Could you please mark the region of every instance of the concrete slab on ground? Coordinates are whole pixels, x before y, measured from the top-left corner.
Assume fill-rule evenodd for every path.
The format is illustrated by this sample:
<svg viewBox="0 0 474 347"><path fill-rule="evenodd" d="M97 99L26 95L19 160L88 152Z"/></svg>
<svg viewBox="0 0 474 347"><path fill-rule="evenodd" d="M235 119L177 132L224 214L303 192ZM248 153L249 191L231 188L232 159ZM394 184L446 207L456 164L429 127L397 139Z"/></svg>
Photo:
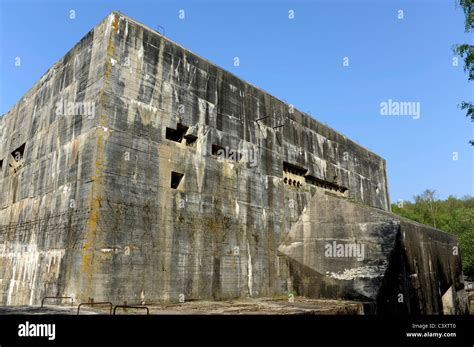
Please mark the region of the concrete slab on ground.
<svg viewBox="0 0 474 347"><path fill-rule="evenodd" d="M295 298L294 302L290 302L286 299L256 299L225 301L191 301L183 303L167 304L131 305L132 306L139 306L148 307L151 315L236 315L250 315L254 314L265 315L348 315L359 315L364 314L364 303L351 301L329 300L320 300L300 298ZM4 306L0 307L0 315L77 315L77 305L73 306L59 305L49 305L42 308L38 306ZM110 314L107 307L81 307L80 315ZM146 310L136 309L127 309L117 308L116 315L123 314L133 315L146 314Z"/></svg>

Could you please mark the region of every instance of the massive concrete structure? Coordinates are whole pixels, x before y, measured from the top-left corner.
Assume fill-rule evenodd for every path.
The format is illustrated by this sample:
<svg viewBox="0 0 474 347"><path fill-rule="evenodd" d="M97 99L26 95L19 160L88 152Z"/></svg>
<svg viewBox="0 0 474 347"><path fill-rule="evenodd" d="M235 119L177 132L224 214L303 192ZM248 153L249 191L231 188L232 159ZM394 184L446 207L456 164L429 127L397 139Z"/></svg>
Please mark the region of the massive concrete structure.
<svg viewBox="0 0 474 347"><path fill-rule="evenodd" d="M292 293L313 297L358 299L374 303L376 312L425 313L466 313L460 257L455 236L400 218L390 213L385 160L303 113L203 59L122 14L113 12L91 31L35 84L0 121L0 303L5 305L36 304L45 296L71 296L80 301L88 300L139 303L186 300L268 296Z"/></svg>

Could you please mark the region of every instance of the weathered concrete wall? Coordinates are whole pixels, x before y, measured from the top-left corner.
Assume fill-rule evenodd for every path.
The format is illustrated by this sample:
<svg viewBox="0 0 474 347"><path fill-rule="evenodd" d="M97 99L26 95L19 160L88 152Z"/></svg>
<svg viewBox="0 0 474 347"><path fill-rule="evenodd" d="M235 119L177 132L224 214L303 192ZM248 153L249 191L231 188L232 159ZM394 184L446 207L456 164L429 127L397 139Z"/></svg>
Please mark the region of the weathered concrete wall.
<svg viewBox="0 0 474 347"><path fill-rule="evenodd" d="M467 313L467 303L463 283L458 240L454 236L412 221L407 220L390 213L323 194L315 194L278 249L287 258L292 288L301 295L312 297L337 298L348 298L376 302L378 313L395 314L439 314L451 312L456 314ZM453 305L443 307L442 297L446 292ZM349 245L354 245L356 252L345 252L341 250ZM333 252L337 248L341 253Z"/></svg>
<svg viewBox="0 0 474 347"><path fill-rule="evenodd" d="M286 290L286 280L278 277L278 247L281 234L302 211L308 198L316 189L308 184L298 189L282 183L284 161L306 169L306 174L347 187L349 197L388 210L384 160L296 110L291 114L289 106L222 70L124 16L111 16L111 33L108 45L107 76L101 106L100 124L108 129L96 151L99 159L94 187L94 199L103 203L97 207L97 226L88 243L95 260L88 269L89 283L80 291L98 299L116 298L133 302L145 300L178 300L180 293L191 299L210 298L219 299L245 296L272 295ZM256 153L254 168L250 163L219 159L212 155L212 145L217 145L241 152ZM166 127L176 129L178 123L189 128L188 133L197 137L192 145L187 146L187 139L180 143L166 139ZM178 189L170 189L170 179L172 170L185 175ZM285 125L278 130L271 127L281 123Z"/></svg>
<svg viewBox="0 0 474 347"><path fill-rule="evenodd" d="M463 277L458 239L454 236L412 221L403 219L400 223L400 228L393 251L389 260L389 266L384 278L383 284L377 298L379 312L390 314L468 314L468 304ZM400 293L403 294L404 302L400 303Z"/></svg>
<svg viewBox="0 0 474 347"><path fill-rule="evenodd" d="M62 294L79 276L75 268L75 253L80 251L90 215L91 183L94 179L97 120L96 114L86 114L79 109L66 109L73 102L77 105L95 104L101 90L105 69L105 53L102 43L106 34L106 24L102 24L89 33L67 54L50 69L0 121L0 160L2 164L0 170L0 303L5 304L29 304L38 303L44 295Z"/></svg>
<svg viewBox="0 0 474 347"><path fill-rule="evenodd" d="M82 301L89 299L134 303L199 299L220 299L288 293L293 287L312 296L341 296L376 300L382 282L380 273L394 246L399 223L389 213L385 160L301 112L221 69L123 15L113 12L39 81L20 103L0 121L3 126L0 160L9 157L17 144L26 143L24 163L14 161L11 169L3 164L0 221L1 302L9 304L36 303L45 295L67 295ZM303 245L282 253L281 243L299 231L309 235L316 232L337 239L339 234L351 233L370 244L369 268L379 266L376 282L359 277L353 284L343 283L324 273L319 286L308 287L312 277L305 273L300 284L297 279L303 266L314 267L314 261L323 261L314 240L303 238ZM339 205L351 200L371 207L366 228L352 221L339 229L334 206L321 206L312 214L314 197L331 194ZM95 108L93 117L54 116L54 105L60 97L74 101L93 100ZM332 218L333 227L322 230L304 225L309 215L316 228L315 218ZM352 263L326 262L326 269L335 274L354 267ZM221 149L248 156L239 160L230 156L223 158ZM30 247L28 253L14 247ZM29 221L37 221L37 227L30 227ZM74 209L68 206L73 197ZM54 223L50 217L60 215Z"/></svg>

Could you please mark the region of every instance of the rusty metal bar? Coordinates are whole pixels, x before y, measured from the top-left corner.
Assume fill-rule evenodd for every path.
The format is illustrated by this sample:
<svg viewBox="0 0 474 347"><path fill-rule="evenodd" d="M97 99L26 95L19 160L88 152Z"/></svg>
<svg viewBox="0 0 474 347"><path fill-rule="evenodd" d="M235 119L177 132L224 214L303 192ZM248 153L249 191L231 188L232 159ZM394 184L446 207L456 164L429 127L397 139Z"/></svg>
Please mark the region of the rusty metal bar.
<svg viewBox="0 0 474 347"><path fill-rule="evenodd" d="M71 297L43 297L41 304L41 308L43 308L44 304L44 301L47 299L71 299L71 306L73 306L74 299Z"/></svg>
<svg viewBox="0 0 474 347"><path fill-rule="evenodd" d="M103 305L109 305L110 307L110 313L108 314L112 315L112 311L113 305L111 302L88 302L84 303L80 303L78 306L77 313L78 316L79 314L81 305L82 306L86 306Z"/></svg>
<svg viewBox="0 0 474 347"><path fill-rule="evenodd" d="M113 310L113 315L116 315L116 309L118 308L122 308L127 309L125 308L140 309L146 309L147 313L148 316L149 314L149 308L145 306L136 306L120 305L116 305Z"/></svg>
<svg viewBox="0 0 474 347"><path fill-rule="evenodd" d="M254 121L257 122L264 119L271 117L272 116L266 116L259 118Z"/></svg>

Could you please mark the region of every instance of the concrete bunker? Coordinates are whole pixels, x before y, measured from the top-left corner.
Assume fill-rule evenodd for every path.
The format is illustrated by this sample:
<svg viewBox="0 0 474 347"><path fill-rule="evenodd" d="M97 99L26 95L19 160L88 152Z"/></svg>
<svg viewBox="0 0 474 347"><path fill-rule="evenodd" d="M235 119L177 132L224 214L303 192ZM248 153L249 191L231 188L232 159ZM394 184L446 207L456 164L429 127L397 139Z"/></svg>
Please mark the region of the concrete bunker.
<svg viewBox="0 0 474 347"><path fill-rule="evenodd" d="M281 113L289 105L252 86L122 14L112 13L50 70L2 120L6 130L0 148L6 164L19 168L27 153L32 165L20 175L11 175L0 180L1 203L6 207L0 215L0 227L8 231L9 238L0 238L0 302L10 304L36 304L49 295L70 296L83 301L90 297L98 301L131 302L154 302L175 300L178 293L184 293L187 300L213 299L222 300L248 296L267 297L295 292L308 297L369 300L389 313L399 306L397 300L400 289L406 299L400 311L435 313L442 312L438 278L445 274L446 291L452 284L456 313L465 310L459 303L461 271L460 258L448 254L447 249L457 242L455 236L412 223L404 223L390 213L385 161L378 155L360 146L306 114L295 109L281 130L274 133L255 126L256 119ZM46 103L34 116L21 117L35 108L35 93L56 98L66 93L58 69L64 69L71 78L69 90L79 90L92 98L100 96L101 124L111 130L97 138L96 124L88 119L79 130L65 117L50 123L54 105ZM324 247L328 239L342 241L355 239L373 247L369 249L363 263L352 257L335 259L324 257ZM153 68L156 88L133 91L146 78L143 72L130 74L118 64L111 70L104 65L112 58L122 60L139 57ZM135 152L137 169L143 172L130 183L131 170L118 159L124 146ZM62 185L74 186L80 209L64 212L63 196ZM168 189L175 189L186 195L186 209L173 209L175 199L157 198L171 193ZM257 149L254 165L222 165L221 159L239 161L241 151L243 163L250 148ZM125 107L138 100L146 100L153 112L145 117L135 117L135 107ZM181 114L179 119L169 111L175 108L176 95L194 111ZM344 166L342 153L360 158L355 166ZM35 249L39 262L30 262L21 249ZM403 238L393 260L390 256L397 235ZM382 295L380 282L389 279L388 292ZM64 158L76 158L78 163L69 169ZM440 265L429 271L429 260L438 258ZM202 136L202 151L186 147L197 145L198 136ZM424 255L421 268L413 264L420 254ZM57 132L63 141L51 141L52 134ZM22 281L23 274L42 274ZM293 200L293 208L285 208L284 201ZM236 253L229 254L229 244L238 248ZM98 75L105 81L92 87ZM353 202L341 198L350 191ZM419 245L430 245L422 253ZM75 58L82 64L68 64ZM292 186L291 192L281 181ZM427 279L418 283L414 277Z"/></svg>

